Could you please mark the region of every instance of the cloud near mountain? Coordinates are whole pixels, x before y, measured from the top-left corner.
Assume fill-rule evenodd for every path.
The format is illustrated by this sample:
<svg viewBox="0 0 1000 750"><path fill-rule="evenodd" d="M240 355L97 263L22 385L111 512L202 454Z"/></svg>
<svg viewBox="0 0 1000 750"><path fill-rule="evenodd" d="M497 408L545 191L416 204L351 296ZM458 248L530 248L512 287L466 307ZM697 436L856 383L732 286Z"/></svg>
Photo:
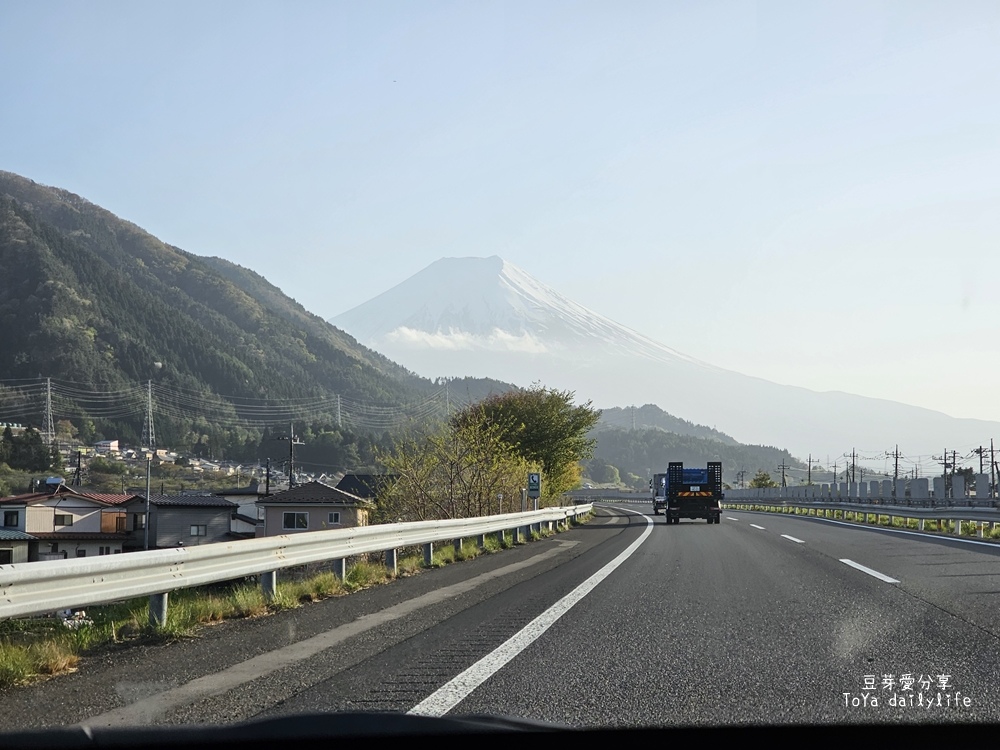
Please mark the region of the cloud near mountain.
<svg viewBox="0 0 1000 750"><path fill-rule="evenodd" d="M870 451L890 451L896 444L909 455L939 453L944 447L982 444L1000 433L1000 423L951 417L942 413L889 400L870 398L836 391L821 393L790 385L782 385L715 366L682 353L581 306L497 256L486 258L442 258L393 288L329 321L363 343L422 376L486 376L526 386L534 382L576 392L577 397L603 407L653 403L680 418L720 428L742 442L787 447L800 457L810 454L832 461L855 448Z"/></svg>

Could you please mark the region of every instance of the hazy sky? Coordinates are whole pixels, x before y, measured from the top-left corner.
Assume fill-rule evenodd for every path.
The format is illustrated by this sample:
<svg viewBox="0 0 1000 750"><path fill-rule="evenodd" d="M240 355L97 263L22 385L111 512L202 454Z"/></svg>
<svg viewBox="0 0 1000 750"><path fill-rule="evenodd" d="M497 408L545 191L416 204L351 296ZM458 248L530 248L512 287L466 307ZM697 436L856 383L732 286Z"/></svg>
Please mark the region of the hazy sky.
<svg viewBox="0 0 1000 750"><path fill-rule="evenodd" d="M40 2L0 0L0 168L73 191L188 251L227 258L262 274L325 319L365 301L443 256L502 256L578 302L687 354L742 372L818 390L841 390L914 403L960 416L1000 418L1000 2L486 2Z"/></svg>

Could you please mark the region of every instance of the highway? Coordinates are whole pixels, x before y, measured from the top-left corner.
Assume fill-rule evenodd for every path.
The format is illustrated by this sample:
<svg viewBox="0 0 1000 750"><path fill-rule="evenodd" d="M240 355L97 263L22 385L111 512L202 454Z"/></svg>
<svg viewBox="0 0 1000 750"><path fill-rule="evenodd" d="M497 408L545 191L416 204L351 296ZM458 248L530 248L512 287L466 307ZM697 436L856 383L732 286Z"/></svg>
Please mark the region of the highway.
<svg viewBox="0 0 1000 750"><path fill-rule="evenodd" d="M457 715L487 713L538 719L576 727L919 722L997 722L1000 718L1000 683L996 656L1000 631L1000 547L793 516L726 511L719 526L691 520L670 527L643 504L600 508L590 524L514 549L429 571L369 590L265 617L225 623L204 629L198 637L171 643L118 648L84 660L76 673L5 692L0 731L82 723L99 726L212 723L330 711L391 711Z"/></svg>

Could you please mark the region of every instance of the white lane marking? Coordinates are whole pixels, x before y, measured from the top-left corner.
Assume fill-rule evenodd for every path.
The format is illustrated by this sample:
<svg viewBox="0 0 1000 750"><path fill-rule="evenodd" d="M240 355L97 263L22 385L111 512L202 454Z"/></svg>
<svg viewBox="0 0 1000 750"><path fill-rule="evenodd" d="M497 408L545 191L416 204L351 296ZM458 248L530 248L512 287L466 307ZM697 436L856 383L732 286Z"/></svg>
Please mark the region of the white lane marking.
<svg viewBox="0 0 1000 750"><path fill-rule="evenodd" d="M167 712L228 691L315 656L323 651L385 623L402 618L428 606L433 606L502 576L522 570L560 554L579 542L560 540L558 545L524 560L424 594L374 613L362 616L357 619L301 641L261 654L217 672L197 678L176 687L82 721L80 726L91 727L127 725L139 726L150 723Z"/></svg>
<svg viewBox="0 0 1000 750"><path fill-rule="evenodd" d="M900 581L872 569L866 567L849 559L840 559L840 562L863 572L871 576L888 583L899 583Z"/></svg>
<svg viewBox="0 0 1000 750"><path fill-rule="evenodd" d="M739 519L734 517L726 517L727 520L735 521L739 521Z"/></svg>
<svg viewBox="0 0 1000 750"><path fill-rule="evenodd" d="M750 524L751 527L762 530L766 530L765 527L757 525L758 524Z"/></svg>
<svg viewBox="0 0 1000 750"><path fill-rule="evenodd" d="M653 520L645 515L647 527L637 540L610 562L538 616L512 637L468 668L409 710L410 715L443 716L547 631L554 623L580 601L635 552L649 536L653 527Z"/></svg>
<svg viewBox="0 0 1000 750"><path fill-rule="evenodd" d="M803 544L803 540L801 540L786 534L781 534L782 537L787 539L796 543Z"/></svg>

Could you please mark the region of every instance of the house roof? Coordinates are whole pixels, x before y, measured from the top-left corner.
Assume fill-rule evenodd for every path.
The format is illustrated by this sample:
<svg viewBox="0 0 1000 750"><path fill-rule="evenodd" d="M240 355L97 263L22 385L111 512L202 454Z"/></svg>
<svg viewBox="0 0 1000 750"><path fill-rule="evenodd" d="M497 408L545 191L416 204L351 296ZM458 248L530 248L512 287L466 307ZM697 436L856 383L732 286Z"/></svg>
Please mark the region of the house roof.
<svg viewBox="0 0 1000 750"><path fill-rule="evenodd" d="M247 487L238 487L225 489L217 491L214 494L221 496L228 496L232 495L241 496L260 496L264 495L264 490L255 480Z"/></svg>
<svg viewBox="0 0 1000 750"><path fill-rule="evenodd" d="M150 504L157 506L213 507L238 508L237 504L216 495L162 495L150 494ZM145 504L145 498L137 496L138 504Z"/></svg>
<svg viewBox="0 0 1000 750"><path fill-rule="evenodd" d="M99 541L103 540L116 541L122 541L128 538L127 533L93 532L33 532L32 536L37 539L41 540L92 541Z"/></svg>
<svg viewBox="0 0 1000 750"><path fill-rule="evenodd" d="M373 499L382 485L395 480L398 475L360 474L345 474L336 485L336 488L365 499Z"/></svg>
<svg viewBox="0 0 1000 750"><path fill-rule="evenodd" d="M358 496L319 481L312 481L261 499L256 502L261 505L284 504L317 504L361 506L365 506L369 504L366 500Z"/></svg>
<svg viewBox="0 0 1000 750"><path fill-rule="evenodd" d="M80 488L75 488L65 485L60 485L54 492L38 492L26 493L0 498L0 504L4 505L13 504L19 505L24 504L37 504L53 498L79 498L94 501L104 505L119 505L139 496L134 494L106 493L89 492Z"/></svg>
<svg viewBox="0 0 1000 750"><path fill-rule="evenodd" d="M35 539L36 537L17 530L0 529L0 541L30 541Z"/></svg>

